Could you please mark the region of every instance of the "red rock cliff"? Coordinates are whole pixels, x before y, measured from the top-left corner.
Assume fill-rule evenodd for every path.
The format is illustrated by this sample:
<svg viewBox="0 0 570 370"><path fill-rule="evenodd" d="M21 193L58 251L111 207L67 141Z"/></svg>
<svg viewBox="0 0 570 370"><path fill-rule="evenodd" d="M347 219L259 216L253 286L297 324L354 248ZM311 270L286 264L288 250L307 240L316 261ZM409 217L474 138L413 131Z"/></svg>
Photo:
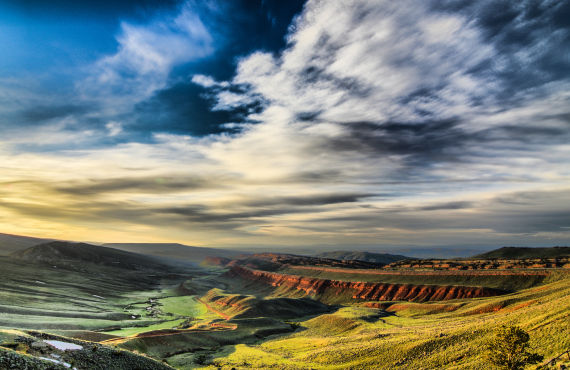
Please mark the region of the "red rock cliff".
<svg viewBox="0 0 570 370"><path fill-rule="evenodd" d="M231 268L228 275L237 277L277 287L284 286L289 288L303 291L309 295L319 295L331 291L338 295L349 293L353 299L380 301L398 301L396 300L423 302L465 298L474 298L500 295L505 292L496 289L477 287L396 284L365 282L353 282L323 279L283 274L251 269L236 265Z"/></svg>

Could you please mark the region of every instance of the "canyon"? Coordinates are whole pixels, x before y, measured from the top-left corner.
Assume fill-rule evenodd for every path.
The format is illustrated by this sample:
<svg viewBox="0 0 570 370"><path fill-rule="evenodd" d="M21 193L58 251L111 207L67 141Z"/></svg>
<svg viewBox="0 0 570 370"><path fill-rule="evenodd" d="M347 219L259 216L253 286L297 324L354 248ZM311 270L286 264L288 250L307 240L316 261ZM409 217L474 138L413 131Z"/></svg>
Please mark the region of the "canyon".
<svg viewBox="0 0 570 370"><path fill-rule="evenodd" d="M409 301L416 302L439 301L454 299L488 297L495 296L506 293L502 290L484 287L423 285L380 283L370 282L355 282L315 278L265 271L234 265L225 275L229 277L242 279L259 284L263 284L275 287L282 287L302 292L307 295L318 297L325 294L342 295L349 295L352 300L373 301Z"/></svg>

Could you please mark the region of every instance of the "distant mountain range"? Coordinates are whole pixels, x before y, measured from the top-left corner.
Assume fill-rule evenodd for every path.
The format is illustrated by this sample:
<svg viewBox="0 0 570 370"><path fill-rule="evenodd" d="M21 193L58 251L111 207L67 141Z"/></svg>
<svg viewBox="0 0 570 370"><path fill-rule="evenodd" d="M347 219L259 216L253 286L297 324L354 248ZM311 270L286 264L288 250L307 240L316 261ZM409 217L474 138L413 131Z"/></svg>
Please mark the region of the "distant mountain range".
<svg viewBox="0 0 570 370"><path fill-rule="evenodd" d="M401 260L410 259L410 257L399 255L384 253L374 253L362 251L335 251L331 252L326 252L315 255L318 257L324 258L328 258L340 260L355 260L374 263L387 264Z"/></svg>
<svg viewBox="0 0 570 370"><path fill-rule="evenodd" d="M251 253L238 250L188 246L176 243L105 243L103 247L144 255L158 257L171 261L200 263L207 257L219 257L232 259L238 256ZM376 263L387 264L406 259L417 258L435 258L444 255L449 258L460 254L467 255L468 250L462 250L463 253L459 253L460 249L435 249L422 250L406 249L404 253L410 252L414 257L396 254L360 251L332 251L313 254L317 257L341 260L355 260ZM570 256L570 246L558 247L537 248L525 247L504 247L484 253L473 255L475 251L471 251L473 258L543 258L565 256ZM48 239L0 233L0 256L10 255L37 245L54 242L54 239ZM68 242L72 244L83 244L79 243Z"/></svg>
<svg viewBox="0 0 570 370"><path fill-rule="evenodd" d="M107 243L103 246L125 251L177 260L182 260L190 262L201 262L207 257L221 257L232 258L246 253L242 251L225 249L187 246L182 244L172 243Z"/></svg>
<svg viewBox="0 0 570 370"><path fill-rule="evenodd" d="M183 244L171 243L108 243L102 245L105 247L128 252L163 258L172 262L175 260L179 262L189 262L200 263L207 257L221 257L232 258L247 253L243 251L224 249L188 246ZM4 256L11 255L19 251L22 251L34 246L55 241L52 239L48 239L31 237L0 233L0 256ZM72 241L60 241L73 245L91 245L91 244L71 242Z"/></svg>
<svg viewBox="0 0 570 370"><path fill-rule="evenodd" d="M546 258L570 256L570 247L563 247L558 246L554 247L504 247L484 253L473 256L473 258L481 258L485 259L492 258Z"/></svg>

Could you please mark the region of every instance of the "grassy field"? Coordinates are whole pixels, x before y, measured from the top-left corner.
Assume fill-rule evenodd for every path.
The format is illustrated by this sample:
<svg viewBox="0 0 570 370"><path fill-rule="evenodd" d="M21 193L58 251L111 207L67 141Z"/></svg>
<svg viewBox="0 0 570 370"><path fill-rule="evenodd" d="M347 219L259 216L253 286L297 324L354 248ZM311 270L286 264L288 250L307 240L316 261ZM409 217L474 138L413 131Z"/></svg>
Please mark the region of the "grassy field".
<svg viewBox="0 0 570 370"><path fill-rule="evenodd" d="M124 327L118 330L104 332L112 335L126 337L157 330L178 328L184 323L189 327L201 325L220 318L220 316L210 310L194 296L170 296L172 297L161 298L156 300L156 306L159 313L154 317L163 321L155 324L130 327ZM145 307L149 307L147 303L138 306L142 313L146 311Z"/></svg>
<svg viewBox="0 0 570 370"><path fill-rule="evenodd" d="M102 266L81 266L73 270L45 264L35 264L6 257L0 257L0 328L16 328L46 330L102 330L123 327L159 324L166 320L174 320L170 315L152 315L146 309L149 299L156 300L174 294L172 287L191 275L192 271L188 271L189 276L159 276L143 271L132 271Z"/></svg>
<svg viewBox="0 0 570 370"><path fill-rule="evenodd" d="M179 316L183 316L196 318L203 317L208 313L208 311L205 306L198 301L194 296L180 296L176 297L170 297L161 299L160 302L162 305L161 310L164 312Z"/></svg>
<svg viewBox="0 0 570 370"><path fill-rule="evenodd" d="M333 313L298 322L299 328L296 332L253 345L242 344L223 347L211 356L211 364L204 368L313 368L317 369L372 368L391 368L399 366L412 369L451 368L486 369L490 368L483 358L484 346L497 326L504 324L518 324L531 335L531 344L538 353L550 358L570 348L570 276L551 277L552 282L505 296L479 299L417 304L405 302L390 303L386 311L362 306L344 307Z"/></svg>

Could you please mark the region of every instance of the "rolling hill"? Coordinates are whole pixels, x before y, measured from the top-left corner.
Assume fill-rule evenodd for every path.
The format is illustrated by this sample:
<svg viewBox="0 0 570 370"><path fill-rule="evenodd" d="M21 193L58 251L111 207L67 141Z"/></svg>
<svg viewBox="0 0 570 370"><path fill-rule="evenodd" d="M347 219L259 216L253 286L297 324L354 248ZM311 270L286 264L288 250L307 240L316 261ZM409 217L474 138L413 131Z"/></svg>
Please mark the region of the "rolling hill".
<svg viewBox="0 0 570 370"><path fill-rule="evenodd" d="M523 258L549 258L570 256L570 247L565 247L558 246L554 247L504 247L474 256L473 258L481 258L485 259L500 258L510 258L514 259Z"/></svg>
<svg viewBox="0 0 570 370"><path fill-rule="evenodd" d="M16 251L22 250L30 247L36 245L50 241L50 239L45 239L23 236L14 235L10 234L0 233L0 255L8 255Z"/></svg>
<svg viewBox="0 0 570 370"><path fill-rule="evenodd" d="M362 251L335 251L331 252L326 252L315 255L318 257L335 259L342 260L354 260L377 263L386 264L406 259L410 259L410 257L385 253L374 253Z"/></svg>
<svg viewBox="0 0 570 370"><path fill-rule="evenodd" d="M54 241L37 245L24 250L14 252L9 256L28 261L61 265L66 265L73 264L79 266L87 264L92 264L109 266L132 270L136 270L150 268L163 268L166 266L160 261L153 257L106 247L97 246L84 243L77 243L58 241Z"/></svg>
<svg viewBox="0 0 570 370"><path fill-rule="evenodd" d="M182 260L192 262L201 262L207 257L224 257L231 258L246 253L241 251L224 249L201 247L196 247L175 243L108 243L103 246L120 250L152 256L161 257L171 259Z"/></svg>

